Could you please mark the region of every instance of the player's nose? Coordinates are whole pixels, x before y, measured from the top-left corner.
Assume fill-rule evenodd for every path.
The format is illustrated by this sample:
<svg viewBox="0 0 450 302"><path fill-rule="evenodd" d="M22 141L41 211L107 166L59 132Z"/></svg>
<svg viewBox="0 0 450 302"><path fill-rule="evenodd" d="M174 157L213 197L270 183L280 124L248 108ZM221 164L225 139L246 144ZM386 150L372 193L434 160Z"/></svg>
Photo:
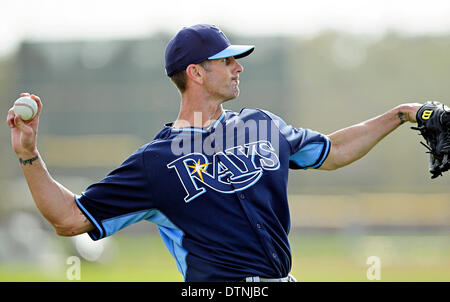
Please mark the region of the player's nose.
<svg viewBox="0 0 450 302"><path fill-rule="evenodd" d="M239 73L243 72L244 68L241 64L237 62L237 64L239 68L238 69L238 73Z"/></svg>
<svg viewBox="0 0 450 302"><path fill-rule="evenodd" d="M243 72L244 68L234 57L233 60L235 64L235 69L236 73L240 73Z"/></svg>

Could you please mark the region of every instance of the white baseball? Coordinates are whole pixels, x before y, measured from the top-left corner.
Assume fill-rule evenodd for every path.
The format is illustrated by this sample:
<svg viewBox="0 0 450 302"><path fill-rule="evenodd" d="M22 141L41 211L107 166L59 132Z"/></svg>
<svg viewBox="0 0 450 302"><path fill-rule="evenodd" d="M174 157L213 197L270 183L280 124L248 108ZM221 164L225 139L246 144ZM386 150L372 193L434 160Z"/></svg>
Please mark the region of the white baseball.
<svg viewBox="0 0 450 302"><path fill-rule="evenodd" d="M29 120L33 119L36 115L38 110L38 106L36 101L29 97L21 97L15 101L13 109L14 113L20 115L21 119L26 121Z"/></svg>

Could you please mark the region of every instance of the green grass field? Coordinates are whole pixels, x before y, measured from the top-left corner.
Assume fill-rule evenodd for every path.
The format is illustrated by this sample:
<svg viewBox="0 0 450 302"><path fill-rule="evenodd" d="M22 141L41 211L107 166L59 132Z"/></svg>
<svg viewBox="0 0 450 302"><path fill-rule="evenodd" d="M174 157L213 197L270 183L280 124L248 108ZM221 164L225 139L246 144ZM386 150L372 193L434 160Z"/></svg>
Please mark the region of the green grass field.
<svg viewBox="0 0 450 302"><path fill-rule="evenodd" d="M381 261L381 281L391 282L400 281L409 282L450 281L450 244L447 236L441 234L387 235L355 236L347 234L302 234L295 231L291 236L291 242L293 254L293 264L292 273L298 281L315 282L328 282L332 281L345 282L362 282L367 281L366 272L369 266L366 262L368 256L378 256ZM114 235L115 245L114 256L107 261L101 262L81 261L81 281L156 281L171 282L182 281L181 275L177 270L175 262L158 236L153 234L147 236L124 234L118 234ZM53 269L21 261L12 263L0 262L0 281L67 281L65 259L62 259L63 263Z"/></svg>

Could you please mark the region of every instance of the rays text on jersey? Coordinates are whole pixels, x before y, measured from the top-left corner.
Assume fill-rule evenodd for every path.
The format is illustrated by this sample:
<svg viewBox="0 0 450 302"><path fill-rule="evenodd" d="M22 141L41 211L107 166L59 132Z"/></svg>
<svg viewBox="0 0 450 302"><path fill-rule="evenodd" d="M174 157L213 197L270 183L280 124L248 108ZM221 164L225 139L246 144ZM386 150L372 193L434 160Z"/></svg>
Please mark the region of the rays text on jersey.
<svg viewBox="0 0 450 302"><path fill-rule="evenodd" d="M185 202L189 202L203 194L209 189L222 193L234 193L248 188L257 182L261 177L265 171L276 170L281 166L276 151L269 141L263 140L234 147L215 153L210 162L207 156L201 153L191 153L178 158L166 165L168 168L175 170L182 185L186 191Z"/></svg>

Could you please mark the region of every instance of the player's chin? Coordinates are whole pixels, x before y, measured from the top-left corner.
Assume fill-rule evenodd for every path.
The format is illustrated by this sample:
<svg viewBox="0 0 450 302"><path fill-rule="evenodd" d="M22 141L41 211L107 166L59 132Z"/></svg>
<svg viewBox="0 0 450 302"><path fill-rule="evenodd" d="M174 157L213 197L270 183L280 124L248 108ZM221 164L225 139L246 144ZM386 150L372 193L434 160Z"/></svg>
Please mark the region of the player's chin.
<svg viewBox="0 0 450 302"><path fill-rule="evenodd" d="M236 99L236 97L234 96L232 97L228 97L223 99L222 103L223 103Z"/></svg>
<svg viewBox="0 0 450 302"><path fill-rule="evenodd" d="M223 102L225 102L235 99L239 96L239 89L235 90L234 88L232 92L233 93L231 93L227 95L223 98Z"/></svg>
<svg viewBox="0 0 450 302"><path fill-rule="evenodd" d="M234 95L229 97L226 99L225 98L225 102L228 101L230 101L236 99L239 95L239 93L238 93Z"/></svg>

